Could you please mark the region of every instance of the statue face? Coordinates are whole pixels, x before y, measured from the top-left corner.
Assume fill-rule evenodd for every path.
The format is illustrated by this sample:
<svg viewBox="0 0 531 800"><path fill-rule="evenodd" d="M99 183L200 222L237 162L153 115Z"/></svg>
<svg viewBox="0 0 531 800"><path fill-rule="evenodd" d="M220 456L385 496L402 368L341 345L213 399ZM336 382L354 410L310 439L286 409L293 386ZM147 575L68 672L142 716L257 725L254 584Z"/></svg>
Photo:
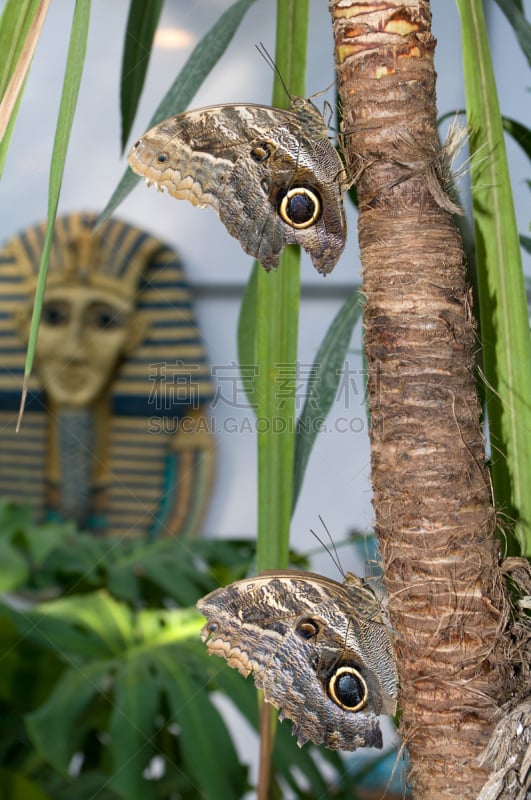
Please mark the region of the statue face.
<svg viewBox="0 0 531 800"><path fill-rule="evenodd" d="M78 408L84 407L94 402L111 381L120 356L129 350L131 325L133 310L132 302L118 297L110 297L108 292L96 288L80 286L53 287L46 291L36 349L35 363L47 394L56 405Z"/></svg>

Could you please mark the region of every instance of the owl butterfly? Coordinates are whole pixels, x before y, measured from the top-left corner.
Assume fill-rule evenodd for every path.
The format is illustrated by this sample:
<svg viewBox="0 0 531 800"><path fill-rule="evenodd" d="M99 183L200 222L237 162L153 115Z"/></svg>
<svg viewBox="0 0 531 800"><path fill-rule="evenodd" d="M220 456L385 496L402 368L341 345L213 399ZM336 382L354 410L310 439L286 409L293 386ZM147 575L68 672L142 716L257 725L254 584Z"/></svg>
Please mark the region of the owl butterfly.
<svg viewBox="0 0 531 800"><path fill-rule="evenodd" d="M213 591L198 602L197 607L208 620L200 634L210 653L221 656L246 677L252 672L256 686L263 690L265 699L291 720L300 746L309 740L332 749L354 750L366 746L383 747L379 720L380 713L393 714L396 710L397 674L388 631L381 618L378 601L370 589L356 576L347 573L344 585L310 572L273 570Z"/></svg>
<svg viewBox="0 0 531 800"><path fill-rule="evenodd" d="M330 141L323 117L311 101L293 96L290 111L258 105L228 105L207 107L177 115L158 124L142 136L129 152L128 161L133 171L177 199L185 199L200 207L212 206L231 235L238 239L245 252L254 257L268 270L277 268L282 248L289 243L299 243L310 255L319 273L327 274L333 269L345 246L346 226L342 197L347 186L346 175L341 159Z"/></svg>

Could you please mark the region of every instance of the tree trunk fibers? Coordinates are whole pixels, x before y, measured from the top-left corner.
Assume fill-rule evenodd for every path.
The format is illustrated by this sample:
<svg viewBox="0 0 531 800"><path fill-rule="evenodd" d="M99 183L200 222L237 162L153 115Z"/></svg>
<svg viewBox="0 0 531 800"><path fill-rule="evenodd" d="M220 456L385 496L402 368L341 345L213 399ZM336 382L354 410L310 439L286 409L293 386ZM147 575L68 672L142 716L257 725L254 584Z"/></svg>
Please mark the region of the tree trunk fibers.
<svg viewBox="0 0 531 800"><path fill-rule="evenodd" d="M401 732L411 757L411 780L416 800L474 799L487 776L477 760L487 744L501 703L508 699L513 687L503 631L507 620L507 603L499 570L499 550L474 378L474 355L477 345L461 240L451 214L453 207L444 190L448 175L436 130L434 50L429 2L390 0L380 4L357 0L330 0L347 161L359 198L359 233L366 303L364 317L367 364L375 521L382 557L400 679Z"/></svg>

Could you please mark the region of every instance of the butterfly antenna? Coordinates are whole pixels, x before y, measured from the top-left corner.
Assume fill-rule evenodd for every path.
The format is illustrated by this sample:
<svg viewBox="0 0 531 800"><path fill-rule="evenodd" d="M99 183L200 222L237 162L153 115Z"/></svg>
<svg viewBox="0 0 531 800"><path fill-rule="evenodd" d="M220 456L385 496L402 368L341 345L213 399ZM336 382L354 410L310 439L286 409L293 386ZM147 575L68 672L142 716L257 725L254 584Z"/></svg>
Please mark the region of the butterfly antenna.
<svg viewBox="0 0 531 800"><path fill-rule="evenodd" d="M344 579L346 576L342 567L340 559L334 542L329 530L326 525L322 517L319 514L319 519L326 533L331 546L330 546L312 529L310 529L311 534L315 537L320 544L326 551L329 555L332 561Z"/></svg>
<svg viewBox="0 0 531 800"><path fill-rule="evenodd" d="M293 99L291 94L283 77L274 60L262 42L257 45L255 45L256 49L277 76L287 96L290 101Z"/></svg>

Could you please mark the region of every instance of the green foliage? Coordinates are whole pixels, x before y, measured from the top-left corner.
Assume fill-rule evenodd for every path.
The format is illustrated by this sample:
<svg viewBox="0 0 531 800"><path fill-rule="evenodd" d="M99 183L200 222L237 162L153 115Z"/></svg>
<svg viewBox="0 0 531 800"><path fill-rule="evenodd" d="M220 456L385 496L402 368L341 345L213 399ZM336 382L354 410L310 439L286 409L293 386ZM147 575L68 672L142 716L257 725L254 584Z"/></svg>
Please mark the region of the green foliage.
<svg viewBox="0 0 531 800"><path fill-rule="evenodd" d="M210 658L198 635L204 621L194 608L196 600L209 590L248 574L255 552L252 542L208 540L114 541L76 532L70 524L33 525L27 509L3 502L0 506L1 541L24 566L18 573L18 600L0 603L0 773L1 797L82 800L91 797L166 800L175 793L188 800L239 798L249 789L247 770L213 699L218 692L225 695L252 727L257 725L256 695L252 681L245 681L221 660ZM316 747L298 748L289 723L281 724L274 759L273 783L287 782L298 797L321 797L328 787L316 759ZM324 754L337 787L336 797L351 797L342 781L343 765L337 753ZM34 603L41 596L54 598Z"/></svg>
<svg viewBox="0 0 531 800"><path fill-rule="evenodd" d="M199 42L153 114L145 130L168 117L185 111L187 107L211 70L217 63L230 43L246 12L256 0L237 0L219 19L212 28ZM127 168L107 205L100 216L100 221L107 219L116 209L141 179ZM128 109L136 107L138 87L137 75L122 74L122 108L126 105ZM125 129L128 123L123 120L121 128Z"/></svg>
<svg viewBox="0 0 531 800"><path fill-rule="evenodd" d="M243 311L244 317L252 314L255 320L253 347L256 367L256 415L267 424L258 427L257 439L258 455L258 503L257 570L285 567L288 559L295 444L295 403L300 283L300 249L291 245L282 252L278 271L266 273L256 263L250 280L255 289L246 294L247 303L254 305L252 311ZM308 0L278 0L275 61L276 69L273 90L273 106L282 108L289 107L290 98L286 93L286 87L291 95L304 96L309 7Z"/></svg>
<svg viewBox="0 0 531 800"><path fill-rule="evenodd" d="M513 28L521 48L531 67L531 26L524 16L522 0L495 0Z"/></svg>
<svg viewBox="0 0 531 800"><path fill-rule="evenodd" d="M137 110L145 79L153 45L153 41L163 4L163 0L153 0L147 4L144 0L131 0L124 43L121 78L121 91L120 95L122 130L121 143L123 152L126 145Z"/></svg>
<svg viewBox="0 0 531 800"><path fill-rule="evenodd" d="M32 28L39 25L39 16L43 14L39 9L39 0L6 0L0 19L0 177L2 173L18 110L25 86L25 76L30 65L31 58L26 62L23 57L24 50L28 56L30 49L29 43L31 36ZM16 79L17 73L20 86L17 93L17 87L11 82ZM9 109L8 104L18 94L13 106ZM9 89L13 95L9 98Z"/></svg>
<svg viewBox="0 0 531 800"><path fill-rule="evenodd" d="M514 520L514 532L523 553L531 555L531 419L531 347L528 312L519 238L516 222L506 155L502 123L481 0L458 0L462 28L465 83L469 137L477 280L479 294L483 368L486 381L485 390L491 448L491 467L495 504ZM522 142L527 141L521 128L513 125Z"/></svg>

